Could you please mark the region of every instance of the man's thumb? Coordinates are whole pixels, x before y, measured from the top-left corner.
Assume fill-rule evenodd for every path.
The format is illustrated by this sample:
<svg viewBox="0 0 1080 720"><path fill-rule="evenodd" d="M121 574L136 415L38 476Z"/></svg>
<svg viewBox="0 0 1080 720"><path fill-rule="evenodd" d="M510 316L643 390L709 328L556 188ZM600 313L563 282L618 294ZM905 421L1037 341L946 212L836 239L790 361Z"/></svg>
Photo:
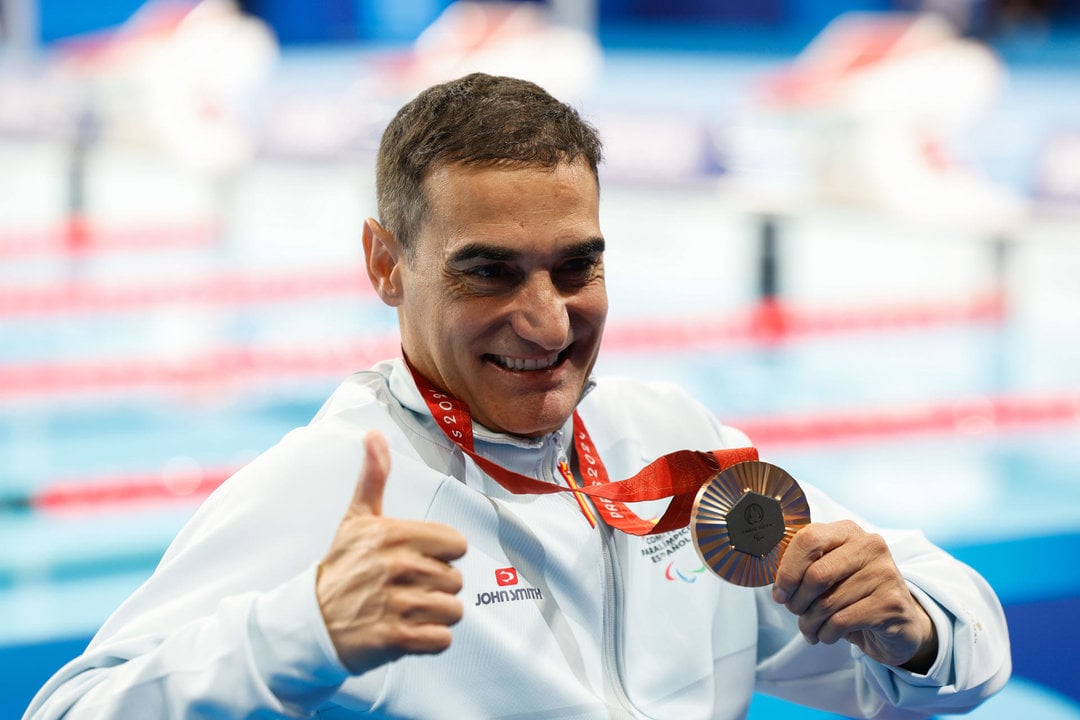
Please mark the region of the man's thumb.
<svg viewBox="0 0 1080 720"><path fill-rule="evenodd" d="M390 466L390 455L386 440L379 431L368 431L364 439L365 454L363 466L360 471L352 503L354 509L376 515L381 515L384 489Z"/></svg>

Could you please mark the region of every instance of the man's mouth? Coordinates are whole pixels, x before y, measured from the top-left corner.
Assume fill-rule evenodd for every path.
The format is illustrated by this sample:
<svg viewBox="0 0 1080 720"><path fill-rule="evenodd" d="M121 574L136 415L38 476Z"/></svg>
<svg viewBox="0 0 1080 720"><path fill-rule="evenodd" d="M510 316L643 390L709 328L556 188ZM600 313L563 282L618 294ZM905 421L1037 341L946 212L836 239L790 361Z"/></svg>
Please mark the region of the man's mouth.
<svg viewBox="0 0 1080 720"><path fill-rule="evenodd" d="M548 369L558 364L568 353L568 349L560 353L556 353L540 358L523 358L510 356L489 354L485 357L490 361L506 370L515 371L531 371Z"/></svg>

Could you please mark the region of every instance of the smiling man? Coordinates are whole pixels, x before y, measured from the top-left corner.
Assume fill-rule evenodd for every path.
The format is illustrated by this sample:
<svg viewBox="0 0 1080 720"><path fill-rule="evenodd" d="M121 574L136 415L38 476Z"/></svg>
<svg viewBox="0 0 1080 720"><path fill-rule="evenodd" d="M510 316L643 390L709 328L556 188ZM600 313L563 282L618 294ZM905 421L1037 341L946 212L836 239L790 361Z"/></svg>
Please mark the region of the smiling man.
<svg viewBox="0 0 1080 720"><path fill-rule="evenodd" d="M421 186L429 220L413 231L390 233L371 218L365 223L364 242L371 279L382 300L399 309L403 350L415 369L440 388L449 389L469 407L474 420L489 429L531 438L555 431L566 421L580 400L597 357L607 308L602 262L604 242L600 233L597 178L588 158L570 159L553 167L533 166L445 165L429 172Z"/></svg>
<svg viewBox="0 0 1080 720"><path fill-rule="evenodd" d="M601 153L596 133L577 113L529 82L477 74L431 88L401 109L384 134L377 165L379 217L363 225L367 272L380 298L399 313L403 355L348 378L307 427L299 428L223 484L173 542L155 573L104 625L84 654L67 665L39 692L26 716L35 720L101 718L743 718L755 690L854 717L909 718L970 709L1005 684L1010 672L1008 636L999 602L981 577L914 532L876 529L809 485L803 486L813 519L792 537L770 587L739 587L701 571L684 514L684 485L693 491L721 466L754 456L747 438L671 385L592 377L607 313L597 170ZM706 469L679 460L690 448Z"/></svg>

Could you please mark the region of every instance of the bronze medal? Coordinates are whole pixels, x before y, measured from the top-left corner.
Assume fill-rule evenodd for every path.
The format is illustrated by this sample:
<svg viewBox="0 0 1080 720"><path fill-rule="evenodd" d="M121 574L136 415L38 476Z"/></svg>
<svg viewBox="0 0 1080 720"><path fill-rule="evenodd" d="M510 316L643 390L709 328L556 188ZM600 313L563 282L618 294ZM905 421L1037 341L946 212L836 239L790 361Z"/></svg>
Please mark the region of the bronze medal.
<svg viewBox="0 0 1080 720"><path fill-rule="evenodd" d="M720 577L739 586L756 587L772 584L783 553L795 532L810 522L810 512L805 496L796 481L786 472L775 465L758 461L736 463L713 476L698 492L692 508L690 526L697 551L704 564Z"/></svg>

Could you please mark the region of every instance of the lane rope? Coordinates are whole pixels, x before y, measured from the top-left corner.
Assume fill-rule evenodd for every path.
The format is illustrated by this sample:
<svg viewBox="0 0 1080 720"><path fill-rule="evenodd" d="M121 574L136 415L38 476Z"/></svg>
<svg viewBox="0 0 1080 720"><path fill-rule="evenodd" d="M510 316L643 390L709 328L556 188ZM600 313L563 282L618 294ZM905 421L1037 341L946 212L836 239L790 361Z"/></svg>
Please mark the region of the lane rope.
<svg viewBox="0 0 1080 720"><path fill-rule="evenodd" d="M745 431L764 456L781 448L868 443L916 437L952 436L957 437L993 436L1005 433L1055 428L1080 423L1080 391L1053 394L982 397L916 406L870 410L840 410L800 415L724 420ZM132 510L144 507L180 503L195 504L203 500L239 467L212 467L204 469L188 469L182 474L162 470L122 475L59 479L45 483L43 489L31 493L0 496L0 513L84 513L119 509Z"/></svg>
<svg viewBox="0 0 1080 720"><path fill-rule="evenodd" d="M398 353L399 337L395 334L331 345L296 348L239 346L210 348L183 358L136 358L56 361L0 364L0 399L42 399L88 393L100 394L160 390L188 390L208 385L236 387L297 378L344 375ZM669 317L610 324L605 331L603 353L678 352L693 349L768 346L819 336L889 330L922 329L953 324L998 322L1003 316L1003 303L996 295L953 305L931 304L884 308L836 309L802 309L769 302L740 313L678 318ZM343 276L342 286L351 281Z"/></svg>
<svg viewBox="0 0 1080 720"><path fill-rule="evenodd" d="M236 307L255 304L348 295L374 296L363 267L351 266L301 272L275 273L218 272L205 277L180 281L161 279L151 283L122 286L99 281L70 283L43 287L0 288L0 317L5 319L97 313L136 311L169 304L195 304Z"/></svg>
<svg viewBox="0 0 1080 720"><path fill-rule="evenodd" d="M104 253L177 249L204 249L217 243L221 232L219 223L209 220L179 220L170 224L111 226L72 215L67 221L50 226L17 230L7 229L0 232L0 259L5 261L44 258L59 260Z"/></svg>

